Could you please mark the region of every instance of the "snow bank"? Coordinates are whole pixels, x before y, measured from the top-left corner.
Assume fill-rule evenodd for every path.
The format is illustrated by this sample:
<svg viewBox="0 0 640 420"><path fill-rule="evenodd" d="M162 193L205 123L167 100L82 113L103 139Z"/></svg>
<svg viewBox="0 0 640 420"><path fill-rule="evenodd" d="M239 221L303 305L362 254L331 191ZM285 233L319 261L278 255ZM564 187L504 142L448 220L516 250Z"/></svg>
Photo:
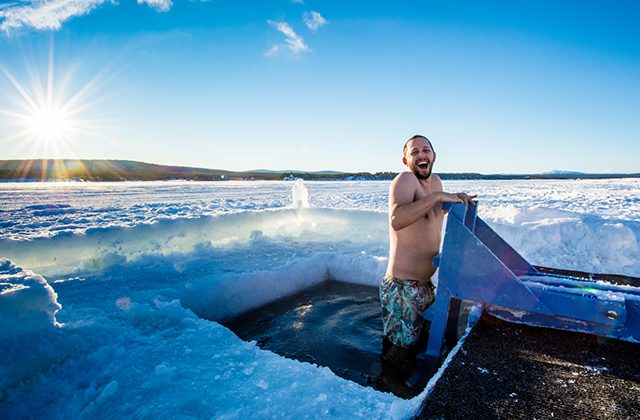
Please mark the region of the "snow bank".
<svg viewBox="0 0 640 420"><path fill-rule="evenodd" d="M307 208L309 209L253 212L247 212L185 220L165 220L152 225L140 225L135 227L95 229L82 234L35 239L30 241L0 241L0 252L51 277L57 290L64 290L83 280L85 291L97 289L96 293L103 293L104 279L109 279L109 288L125 286L152 292L157 289L209 320L222 320L329 279L334 279L362 284L377 285L386 268L388 250L386 214L375 212Z"/></svg>
<svg viewBox="0 0 640 420"><path fill-rule="evenodd" d="M36 238L29 240L0 239L0 255L46 275L57 275L86 270L96 270L151 254L166 254L191 252L201 246L224 247L262 237L282 238L290 241L301 240L305 242L324 242L331 243L345 239L354 242L386 242L386 215L377 212L302 208L267 211L250 211L191 219L171 219L161 220L153 224L145 224L127 227L92 228L80 233L71 233L48 238Z"/></svg>
<svg viewBox="0 0 640 420"><path fill-rule="evenodd" d="M386 269L387 258L379 255L373 255L345 244L341 255L331 254L318 249L309 249L307 255L298 248L296 261L283 266L266 270L218 276L214 274L192 279L186 283L180 297L182 304L204 318L217 321L228 319L282 297L287 296L325 281L331 279L372 286L377 286ZM272 243L268 245L277 249L279 245Z"/></svg>
<svg viewBox="0 0 640 420"><path fill-rule="evenodd" d="M57 295L45 279L41 276L17 266L7 259L0 259L0 339L5 339L16 334L40 330L57 326L55 315L61 307L57 301Z"/></svg>
<svg viewBox="0 0 640 420"><path fill-rule="evenodd" d="M387 267L387 216L380 212L302 208L276 211L246 212L193 219L164 220L152 225L91 229L84 233L21 241L9 240L0 241L0 255L4 255L53 279L56 288L63 290L62 284L88 278L110 278L110 287L121 278L138 288L157 289L162 283L172 290L172 295L200 316L213 320L222 320L329 279L333 279L376 286ZM134 282L131 273L138 273Z"/></svg>
<svg viewBox="0 0 640 420"><path fill-rule="evenodd" d="M498 209L511 205L523 210L538 208L566 211L584 215L594 215L603 219L640 222L640 178L589 180L497 180L475 181L444 181L444 188L448 191L467 191L477 194L481 204L480 213L482 217L486 209Z"/></svg>
<svg viewBox="0 0 640 420"><path fill-rule="evenodd" d="M328 248L341 241L386 245L387 240L386 214L377 211L302 208L281 210L251 211L190 219L170 219L129 227L92 228L80 233L73 233L29 240L0 240L0 255L45 275L58 275L87 270L96 270L151 254L189 253L202 246L225 247L263 237L308 243L325 243ZM480 202L480 215L519 252L533 264L545 266L594 272L640 276L640 222L603 219L597 216L539 207L521 208L510 205L488 208ZM335 278L344 278L344 274L336 274Z"/></svg>
<svg viewBox="0 0 640 420"><path fill-rule="evenodd" d="M533 263L539 265L598 273L621 274L640 276L640 223L631 221L619 221L603 219L597 216L560 210L536 207L527 209L518 208L512 205L506 205L499 208L480 210L481 216L511 245Z"/></svg>
<svg viewBox="0 0 640 420"><path fill-rule="evenodd" d="M2 404L12 390L18 387L20 383L28 383L30 379L45 374L50 367L58 361L68 348L67 343L61 337L61 326L56 320L56 314L61 307L57 300L57 295L43 277L30 271L17 266L7 259L0 259L0 356L0 407L1 417L11 418L7 409L3 409Z"/></svg>

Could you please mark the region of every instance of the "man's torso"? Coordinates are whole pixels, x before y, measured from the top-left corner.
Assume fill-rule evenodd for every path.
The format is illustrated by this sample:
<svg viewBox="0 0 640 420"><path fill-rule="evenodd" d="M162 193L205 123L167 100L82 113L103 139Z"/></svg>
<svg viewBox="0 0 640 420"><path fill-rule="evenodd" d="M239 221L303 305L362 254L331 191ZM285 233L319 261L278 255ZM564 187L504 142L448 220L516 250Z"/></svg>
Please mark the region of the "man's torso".
<svg viewBox="0 0 640 420"><path fill-rule="evenodd" d="M427 280L435 273L435 268L432 263L432 258L439 252L443 219L444 214L440 205L435 205L426 215L410 225L397 231L390 227L390 258L387 274L399 278L413 280ZM427 183L421 183L416 179L412 186L414 190L413 202L426 197L430 192L442 191L440 180L434 176L430 177Z"/></svg>

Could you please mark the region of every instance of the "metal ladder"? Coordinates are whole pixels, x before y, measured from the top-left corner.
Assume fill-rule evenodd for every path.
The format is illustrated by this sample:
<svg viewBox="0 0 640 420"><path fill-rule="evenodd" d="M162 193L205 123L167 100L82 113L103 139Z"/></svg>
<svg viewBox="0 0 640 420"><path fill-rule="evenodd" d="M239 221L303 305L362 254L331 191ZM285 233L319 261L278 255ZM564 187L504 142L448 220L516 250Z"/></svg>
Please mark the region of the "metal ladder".
<svg viewBox="0 0 640 420"><path fill-rule="evenodd" d="M423 359L440 359L445 333L456 327L462 301L477 303L490 313L508 321L543 327L586 333L633 342L640 343L640 288L631 286L620 286L603 282L596 282L569 276L542 273L532 266L477 215L477 205L468 205L457 203L448 203L443 207L449 211L442 251L434 260L434 265L439 266L439 280L436 301L423 315L432 322L426 349L418 356Z"/></svg>

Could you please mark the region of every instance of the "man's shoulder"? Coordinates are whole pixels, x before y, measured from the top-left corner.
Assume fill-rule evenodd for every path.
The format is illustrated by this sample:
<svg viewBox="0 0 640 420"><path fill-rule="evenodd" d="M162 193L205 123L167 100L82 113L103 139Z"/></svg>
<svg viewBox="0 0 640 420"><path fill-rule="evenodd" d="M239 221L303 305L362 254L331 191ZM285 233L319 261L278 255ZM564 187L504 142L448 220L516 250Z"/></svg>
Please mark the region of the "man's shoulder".
<svg viewBox="0 0 640 420"><path fill-rule="evenodd" d="M416 191L420 188L420 184L416 176L410 172L406 171L402 172L396 176L390 186L389 192L391 197L402 197L406 195L408 197L414 195Z"/></svg>
<svg viewBox="0 0 640 420"><path fill-rule="evenodd" d="M416 182L417 184L418 180L417 177L411 172L409 171L405 171L401 172L397 175L396 176L393 181L394 183L403 182L401 183Z"/></svg>
<svg viewBox="0 0 640 420"><path fill-rule="evenodd" d="M390 188L393 189L399 189L397 188L405 189L414 187L418 187L419 182L417 178L412 172L405 171L398 174L394 179L391 184Z"/></svg>

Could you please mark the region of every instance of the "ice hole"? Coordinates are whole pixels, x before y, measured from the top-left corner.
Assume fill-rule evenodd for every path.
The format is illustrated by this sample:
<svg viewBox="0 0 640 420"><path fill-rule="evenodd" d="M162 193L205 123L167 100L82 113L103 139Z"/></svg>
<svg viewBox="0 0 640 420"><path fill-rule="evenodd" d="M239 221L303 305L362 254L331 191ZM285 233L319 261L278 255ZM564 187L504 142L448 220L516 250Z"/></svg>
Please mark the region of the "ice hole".
<svg viewBox="0 0 640 420"><path fill-rule="evenodd" d="M410 398L420 393L425 386L410 389L403 383L399 383L393 373L383 368L380 357L382 352L382 329L381 310L378 288L330 280L292 295L277 300L223 323L243 340L254 341L262 348L288 358L328 367L337 375L348 380L405 398Z"/></svg>

